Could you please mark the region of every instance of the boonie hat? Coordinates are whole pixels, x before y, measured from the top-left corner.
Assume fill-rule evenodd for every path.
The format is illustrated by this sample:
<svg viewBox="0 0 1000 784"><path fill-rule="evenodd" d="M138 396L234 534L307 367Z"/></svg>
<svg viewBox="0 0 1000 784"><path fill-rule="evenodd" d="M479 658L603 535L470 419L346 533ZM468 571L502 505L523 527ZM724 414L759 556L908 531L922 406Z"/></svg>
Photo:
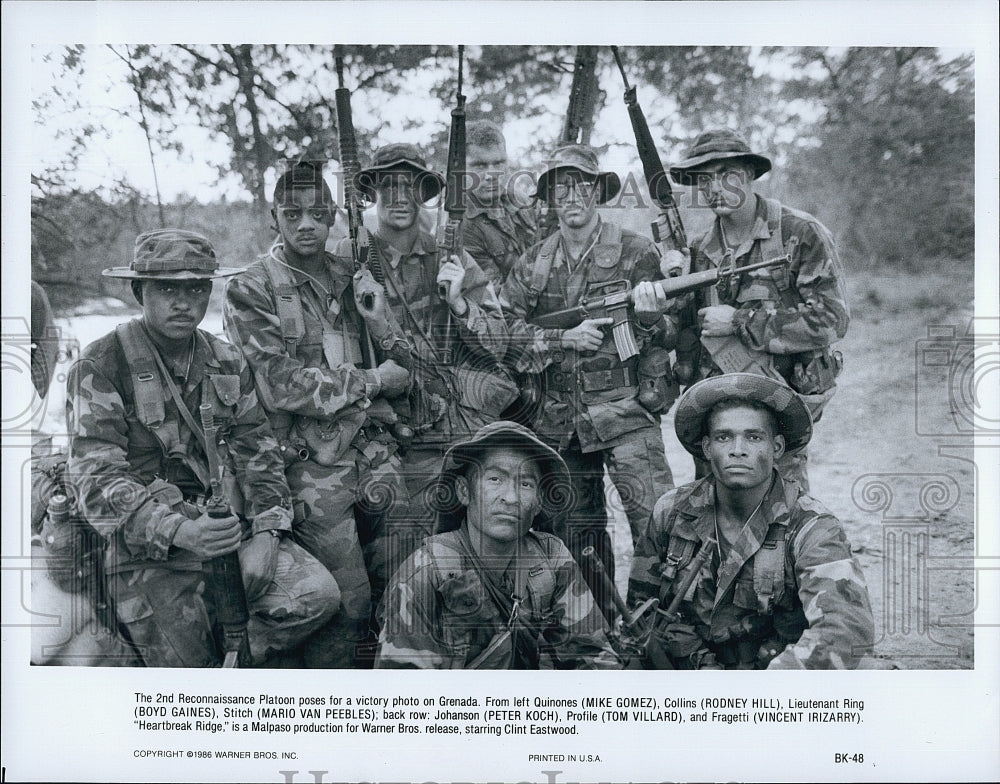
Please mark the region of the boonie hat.
<svg viewBox="0 0 1000 784"><path fill-rule="evenodd" d="M445 184L444 178L429 168L425 159L414 145L403 143L392 143L379 148L374 154L372 164L358 172L356 182L358 190L370 201L376 201L376 187L380 174L391 171L409 170L416 173L415 182L420 201L425 203L440 194Z"/></svg>
<svg viewBox="0 0 1000 784"><path fill-rule="evenodd" d="M500 420L484 426L471 438L450 447L445 455L442 468L434 488L434 496L430 504L438 513L436 532L458 529L464 516L464 508L458 501L454 485L455 478L465 473L469 466L475 464L483 452L490 448L513 448L528 451L539 465L541 472L540 492L543 512L548 516L563 511L568 505L571 497L569 472L565 463L556 451L542 442L532 431L512 421Z"/></svg>
<svg viewBox="0 0 1000 784"><path fill-rule="evenodd" d="M772 162L767 156L752 151L745 139L729 128L707 130L700 134L686 153L685 158L670 167L670 177L679 184L689 184L685 175L689 171L712 161L728 159L744 159L754 167L754 179L757 179L772 169Z"/></svg>
<svg viewBox="0 0 1000 784"><path fill-rule="evenodd" d="M220 267L213 246L207 238L195 232L173 228L146 231L136 237L133 259L129 267L115 267L103 270L102 275L107 277L131 279L210 279L231 276L245 271L246 267Z"/></svg>
<svg viewBox="0 0 1000 784"><path fill-rule="evenodd" d="M549 177L559 169L573 169L594 177L601 187L601 196L598 203L603 204L618 194L621 188L621 181L616 173L608 171L604 172L600 171L596 152L587 145L572 144L559 147L553 153L547 167L538 178L535 195L536 199L544 200L547 196Z"/></svg>
<svg viewBox="0 0 1000 784"><path fill-rule="evenodd" d="M714 406L725 399L755 401L771 409L778 419L780 433L784 436L788 452L808 445L812 434L812 418L802 398L789 387L769 377L748 373L733 373L707 378L691 386L678 400L675 415L675 432L680 442L688 452L700 459L704 458L701 441L706 432L707 416Z"/></svg>

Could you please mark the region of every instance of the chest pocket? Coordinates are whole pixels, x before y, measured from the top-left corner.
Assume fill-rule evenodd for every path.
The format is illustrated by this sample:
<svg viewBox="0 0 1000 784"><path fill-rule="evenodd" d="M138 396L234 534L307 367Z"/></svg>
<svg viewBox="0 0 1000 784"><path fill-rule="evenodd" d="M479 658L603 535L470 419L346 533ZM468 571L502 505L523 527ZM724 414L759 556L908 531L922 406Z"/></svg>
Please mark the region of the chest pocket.
<svg viewBox="0 0 1000 784"><path fill-rule="evenodd" d="M770 275L771 270L757 270L744 276L735 300L740 304L758 301L769 301L776 302L780 301L782 288L788 288L790 281L790 274L787 268L774 268L775 276Z"/></svg>
<svg viewBox="0 0 1000 784"><path fill-rule="evenodd" d="M240 379L239 375L219 374L208 376L210 391L205 402L212 405L214 417L222 419L234 419L240 398Z"/></svg>
<svg viewBox="0 0 1000 784"><path fill-rule="evenodd" d="M552 597L555 590L555 576L551 569L547 568L547 564L539 563L528 571L526 583L526 588L530 606L530 617L533 623L544 626L552 613L551 607Z"/></svg>

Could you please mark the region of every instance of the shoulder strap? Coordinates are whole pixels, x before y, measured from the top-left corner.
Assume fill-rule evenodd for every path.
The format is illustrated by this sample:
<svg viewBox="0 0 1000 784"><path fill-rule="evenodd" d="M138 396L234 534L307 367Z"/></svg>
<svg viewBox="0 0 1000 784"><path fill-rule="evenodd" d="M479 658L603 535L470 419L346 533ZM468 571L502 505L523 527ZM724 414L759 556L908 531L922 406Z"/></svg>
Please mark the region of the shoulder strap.
<svg viewBox="0 0 1000 784"><path fill-rule="evenodd" d="M767 198L765 202L767 210L767 221L769 237L761 243L762 260L770 260L782 258L787 258L791 262L795 250L800 238L793 236L789 238L787 243L783 240L782 227L782 206L777 199ZM790 308L797 308L799 304L799 299L797 291L791 284L791 272L787 266L771 268L770 275L780 295L783 307Z"/></svg>
<svg viewBox="0 0 1000 784"><path fill-rule="evenodd" d="M265 260L263 265L274 290L275 305L283 341L290 356L295 359L297 343L305 336L305 328L302 304L292 276L284 265L279 263L270 263Z"/></svg>
<svg viewBox="0 0 1000 784"><path fill-rule="evenodd" d="M782 597L784 591L785 555L785 542L787 527L784 523L773 523L769 528L762 546L754 555L753 574L754 591L757 597L759 613L766 614L771 612L775 603Z"/></svg>
<svg viewBox="0 0 1000 784"><path fill-rule="evenodd" d="M534 264L529 285L533 296L539 296L547 284L560 238L559 232L557 230L544 241Z"/></svg>
<svg viewBox="0 0 1000 784"><path fill-rule="evenodd" d="M155 353L142 331L141 324L137 318L116 327L116 334L125 356L133 386L137 416L145 426L154 429L163 424L165 417L163 386L159 379L154 359Z"/></svg>

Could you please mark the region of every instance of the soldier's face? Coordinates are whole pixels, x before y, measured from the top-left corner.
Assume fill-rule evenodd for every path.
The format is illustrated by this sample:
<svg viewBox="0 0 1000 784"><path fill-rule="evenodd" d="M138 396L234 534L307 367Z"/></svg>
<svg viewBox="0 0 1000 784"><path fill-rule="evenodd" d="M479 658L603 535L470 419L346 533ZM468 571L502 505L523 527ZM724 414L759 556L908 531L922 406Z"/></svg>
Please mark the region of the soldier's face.
<svg viewBox="0 0 1000 784"><path fill-rule="evenodd" d="M594 179L587 178L579 172L562 170L555 172L550 188L550 199L561 223L571 228L581 228L587 226L596 215L600 186Z"/></svg>
<svg viewBox="0 0 1000 784"><path fill-rule="evenodd" d="M419 204L416 194L416 185L414 175L408 172L388 172L382 176L377 185L377 212L380 225L399 231L403 231L413 226L417 220L419 212Z"/></svg>
<svg viewBox="0 0 1000 784"><path fill-rule="evenodd" d="M307 257L323 252L333 221L332 205L325 202L323 193L314 188L294 188L286 192L283 203L275 206L275 217L278 228L286 247L300 256Z"/></svg>
<svg viewBox="0 0 1000 784"><path fill-rule="evenodd" d="M726 216L734 213L749 200L751 192L750 184L753 180L753 172L748 165L737 159L710 162L701 166L697 172L691 175L697 191L697 203L702 206L707 206L718 216Z"/></svg>
<svg viewBox="0 0 1000 784"><path fill-rule="evenodd" d="M149 280L142 283L142 298L143 318L147 327L158 342L175 343L188 340L205 316L212 289L212 280Z"/></svg>
<svg viewBox="0 0 1000 784"><path fill-rule="evenodd" d="M470 145L467 150L466 165L470 176L468 184L473 195L485 206L495 204L506 183L508 158L505 149L499 145L486 146Z"/></svg>
<svg viewBox="0 0 1000 784"><path fill-rule="evenodd" d="M773 432L771 421L765 412L752 408L736 407L716 412L710 416L708 434L702 440L702 448L717 481L729 489L740 490L755 488L769 481L774 464L784 452L784 437Z"/></svg>
<svg viewBox="0 0 1000 784"><path fill-rule="evenodd" d="M467 521L471 537L479 537L501 543L515 542L528 531L534 518L541 508L540 495L541 474L537 463L521 450L499 447L486 450L478 466L470 468L466 476L461 478L456 487L460 501L467 506Z"/></svg>

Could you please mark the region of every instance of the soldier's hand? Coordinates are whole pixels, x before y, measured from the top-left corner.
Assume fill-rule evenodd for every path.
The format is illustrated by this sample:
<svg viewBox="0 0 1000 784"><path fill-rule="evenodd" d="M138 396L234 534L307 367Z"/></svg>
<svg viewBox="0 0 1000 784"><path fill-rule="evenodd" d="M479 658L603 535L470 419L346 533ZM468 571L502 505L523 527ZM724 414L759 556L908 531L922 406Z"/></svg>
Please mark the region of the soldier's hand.
<svg viewBox="0 0 1000 784"><path fill-rule="evenodd" d="M380 364L376 370L381 382L381 396L388 398L398 397L407 391L409 384L409 372L391 359Z"/></svg>
<svg viewBox="0 0 1000 784"><path fill-rule="evenodd" d="M363 269L355 273L353 280L354 301L358 312L365 321L371 335L376 339L383 337L387 330L390 322L384 287L373 278L369 270Z"/></svg>
<svg viewBox="0 0 1000 784"><path fill-rule="evenodd" d="M734 307L727 305L717 305L700 309L698 313L701 326L701 334L705 336L721 337L734 334L733 318L736 311Z"/></svg>
<svg viewBox="0 0 1000 784"><path fill-rule="evenodd" d="M442 291L442 295L454 313L458 316L464 316L468 309L468 305L462 293L466 271L462 265L458 256L452 255L449 260L442 264L437 275L437 284Z"/></svg>
<svg viewBox="0 0 1000 784"><path fill-rule="evenodd" d="M222 518L213 518L206 513L195 519L186 519L176 530L173 540L173 545L194 553L205 560L224 555L233 551L239 546L242 531L238 518L232 515Z"/></svg>
<svg viewBox="0 0 1000 784"><path fill-rule="evenodd" d="M674 250L667 250L663 255L660 262L660 268L661 272L665 278L675 277L684 274L685 270L690 269L690 250L686 248L682 251Z"/></svg>
<svg viewBox="0 0 1000 784"><path fill-rule="evenodd" d="M265 531L256 534L239 549L239 557L243 580L248 602L252 601L264 593L274 578L280 541L269 532Z"/></svg>
<svg viewBox="0 0 1000 784"><path fill-rule="evenodd" d="M561 339L562 347L571 348L579 352L598 350L604 341L604 333L601 327L613 324L613 320L610 316L605 318L589 319L585 320L578 326L563 332Z"/></svg>
<svg viewBox="0 0 1000 784"><path fill-rule="evenodd" d="M644 326L650 326L658 321L667 308L668 302L662 288L649 281L643 281L636 285L633 291L633 305L637 317Z"/></svg>

